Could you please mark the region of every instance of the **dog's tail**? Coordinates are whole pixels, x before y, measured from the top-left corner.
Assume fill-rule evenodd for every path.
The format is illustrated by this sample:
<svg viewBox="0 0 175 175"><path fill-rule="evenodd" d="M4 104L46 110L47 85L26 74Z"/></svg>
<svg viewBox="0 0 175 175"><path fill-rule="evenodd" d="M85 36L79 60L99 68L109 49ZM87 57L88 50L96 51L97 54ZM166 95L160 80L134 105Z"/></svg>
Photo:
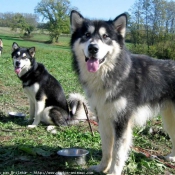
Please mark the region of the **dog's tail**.
<svg viewBox="0 0 175 175"><path fill-rule="evenodd" d="M71 116L71 120L70 124L79 123L79 121L85 121L87 120L87 116L88 114L89 119L94 120L96 120L96 118L94 114L95 113L92 113L89 106L87 101L84 96L78 93L71 93L69 96L68 101L70 109ZM88 109L87 110L87 111L84 110Z"/></svg>

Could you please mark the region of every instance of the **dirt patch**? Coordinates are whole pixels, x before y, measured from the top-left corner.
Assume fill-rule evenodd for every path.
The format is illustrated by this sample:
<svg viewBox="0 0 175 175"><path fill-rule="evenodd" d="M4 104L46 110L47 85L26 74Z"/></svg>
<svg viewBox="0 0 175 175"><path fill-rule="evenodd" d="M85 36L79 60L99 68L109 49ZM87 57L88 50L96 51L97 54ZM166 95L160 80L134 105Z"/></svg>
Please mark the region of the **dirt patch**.
<svg viewBox="0 0 175 175"><path fill-rule="evenodd" d="M12 138L12 136L0 136L1 144L3 142L10 141Z"/></svg>
<svg viewBox="0 0 175 175"><path fill-rule="evenodd" d="M1 97L0 104L0 111L4 113L6 115L11 111L24 112L24 113L28 112L29 104L28 100L26 96L23 91L22 87L20 85L15 87L4 86L0 81L0 99Z"/></svg>

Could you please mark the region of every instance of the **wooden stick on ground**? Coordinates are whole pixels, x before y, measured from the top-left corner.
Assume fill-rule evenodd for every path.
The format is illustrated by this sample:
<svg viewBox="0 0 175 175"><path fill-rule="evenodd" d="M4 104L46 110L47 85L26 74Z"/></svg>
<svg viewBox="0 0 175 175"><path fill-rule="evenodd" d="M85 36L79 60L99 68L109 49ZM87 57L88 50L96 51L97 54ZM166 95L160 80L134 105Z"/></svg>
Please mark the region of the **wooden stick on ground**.
<svg viewBox="0 0 175 175"><path fill-rule="evenodd" d="M93 137L94 135L94 133L92 129L88 115L88 110L85 104L83 102L83 105L86 115L89 126L92 134Z"/></svg>

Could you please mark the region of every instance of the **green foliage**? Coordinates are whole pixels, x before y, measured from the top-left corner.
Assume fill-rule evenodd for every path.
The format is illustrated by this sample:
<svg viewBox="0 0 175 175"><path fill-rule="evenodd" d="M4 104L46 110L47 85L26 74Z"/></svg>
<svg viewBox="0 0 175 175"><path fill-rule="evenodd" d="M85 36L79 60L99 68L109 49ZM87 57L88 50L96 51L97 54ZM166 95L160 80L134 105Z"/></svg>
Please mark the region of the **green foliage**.
<svg viewBox="0 0 175 175"><path fill-rule="evenodd" d="M23 14L21 13L0 13L0 26L2 27L6 26L4 27L9 27L14 31L16 31L20 29L22 31L20 32L25 32L25 34L30 35L31 32L36 28L37 24L37 20L38 20L36 15L24 13Z"/></svg>
<svg viewBox="0 0 175 175"><path fill-rule="evenodd" d="M31 35L30 34L34 29L35 27L27 22L27 21L24 17L24 16L18 13L19 14L14 15L14 18L13 16L11 26L12 30L16 30L15 31L19 28L22 32L25 31L27 32L27 35Z"/></svg>
<svg viewBox="0 0 175 175"><path fill-rule="evenodd" d="M41 2L39 2L34 11L44 17L42 18L48 20L46 27L50 34L50 38L52 42L58 42L59 37L61 33L69 33L70 27L69 22L70 4L69 0L41 0Z"/></svg>
<svg viewBox="0 0 175 175"><path fill-rule="evenodd" d="M166 41L164 42L160 42L155 45L149 46L149 47L145 44L139 44L135 45L131 44L129 47L129 48L133 53L140 54L144 54L160 59L170 59L175 60L175 51L174 53L175 48L175 44L174 42Z"/></svg>
<svg viewBox="0 0 175 175"><path fill-rule="evenodd" d="M135 3L131 9L131 14L129 18L129 28L128 37L130 41L134 46L130 49L135 53L148 54L154 57L168 59L174 59L174 46L175 48L174 40L175 36L174 31L175 25L174 20L175 22L175 2L171 1L161 0L136 0Z"/></svg>

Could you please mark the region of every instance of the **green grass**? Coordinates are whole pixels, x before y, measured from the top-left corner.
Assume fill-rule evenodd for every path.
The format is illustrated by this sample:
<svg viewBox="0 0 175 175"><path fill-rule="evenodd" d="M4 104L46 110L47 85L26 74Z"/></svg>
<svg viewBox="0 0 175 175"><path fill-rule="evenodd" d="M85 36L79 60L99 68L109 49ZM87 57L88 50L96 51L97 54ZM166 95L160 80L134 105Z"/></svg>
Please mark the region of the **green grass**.
<svg viewBox="0 0 175 175"><path fill-rule="evenodd" d="M4 44L4 51L2 57L0 57L0 173L8 174L12 172L28 172L25 174L36 174L36 172L52 172L63 171L71 173L76 172L85 172L88 166L99 163L101 156L101 143L99 134L96 126L93 126L94 136L92 136L87 123L76 126L68 127L60 127L57 134L54 135L46 131L46 126L40 124L36 129L28 129L26 126L28 125L28 121L19 119L14 120L7 115L9 111L13 111L24 112L29 118L29 106L28 101L21 87L21 83L15 74L13 69L11 57L11 46L14 41L18 43L21 46L27 47L36 46L36 58L38 62L42 62L50 73L59 80L67 97L70 92L78 92L83 93L82 89L74 72L71 65L71 54L68 43L69 43L69 38L61 37L58 45L47 44L43 43L44 37L40 40L39 34L33 35L33 41L27 41L18 36L10 35L7 32L0 36L3 40ZM161 124L160 118L157 118L152 121L148 122L144 128L136 128L134 131L134 143L130 155L123 172L126 175L151 175L164 174L167 172L175 174L175 170L172 166L168 167L170 165L175 165L161 160L152 159L148 156L143 155L142 153L154 155L165 155L170 152L171 144L167 135L163 131ZM57 155L57 151L67 147L80 147L85 148L90 151L88 158L87 165L83 166L72 166L68 163L64 164ZM155 132L150 135L149 130L152 125Z"/></svg>

